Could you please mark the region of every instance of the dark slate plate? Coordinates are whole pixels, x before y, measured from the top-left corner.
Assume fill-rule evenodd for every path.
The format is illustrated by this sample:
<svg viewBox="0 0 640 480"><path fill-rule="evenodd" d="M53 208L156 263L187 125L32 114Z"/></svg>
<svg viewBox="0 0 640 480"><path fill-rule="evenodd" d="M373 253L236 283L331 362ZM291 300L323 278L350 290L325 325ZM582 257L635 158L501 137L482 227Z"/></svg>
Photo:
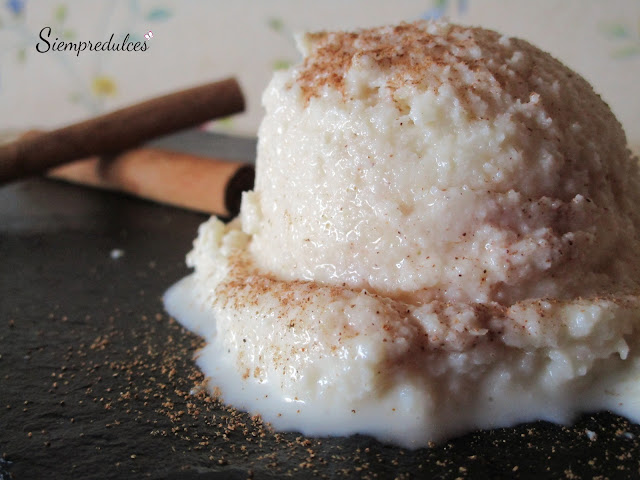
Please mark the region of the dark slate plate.
<svg viewBox="0 0 640 480"><path fill-rule="evenodd" d="M349 438L306 438L294 433L276 433L245 414L228 409L201 393L189 394L202 380L190 357L201 341L166 316L160 299L167 287L187 273L183 259L204 216L121 196L39 179L0 187L0 479L63 478L83 479L124 478L190 479L301 478L640 478L640 427L608 412L582 416L572 428L539 422L508 429L475 432L433 447L414 451L390 447L362 435ZM192 150L212 148L216 154L236 153L238 159L252 156L254 141L223 139L192 133L168 140L167 146ZM124 253L119 259L110 255L115 249Z"/></svg>

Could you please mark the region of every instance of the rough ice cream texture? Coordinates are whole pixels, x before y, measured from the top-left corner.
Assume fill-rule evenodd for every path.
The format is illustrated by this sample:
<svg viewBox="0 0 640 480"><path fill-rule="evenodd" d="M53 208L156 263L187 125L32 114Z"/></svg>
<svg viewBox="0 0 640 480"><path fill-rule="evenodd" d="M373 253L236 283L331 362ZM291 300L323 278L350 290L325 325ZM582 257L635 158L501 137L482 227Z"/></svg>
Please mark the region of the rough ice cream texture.
<svg viewBox="0 0 640 480"><path fill-rule="evenodd" d="M226 402L260 414L277 428L298 430L311 435L363 433L406 446L421 446L475 428L488 428L537 419L567 422L578 412L606 408L640 421L639 173L618 120L585 80L546 53L524 41L479 28L423 21L358 31L310 33L298 39L305 58L301 64L275 74L262 99L267 113L260 128L255 189L245 194L239 218L226 225L214 218L202 225L187 262L196 271L167 294L167 309L210 342L199 354L198 363Z"/></svg>

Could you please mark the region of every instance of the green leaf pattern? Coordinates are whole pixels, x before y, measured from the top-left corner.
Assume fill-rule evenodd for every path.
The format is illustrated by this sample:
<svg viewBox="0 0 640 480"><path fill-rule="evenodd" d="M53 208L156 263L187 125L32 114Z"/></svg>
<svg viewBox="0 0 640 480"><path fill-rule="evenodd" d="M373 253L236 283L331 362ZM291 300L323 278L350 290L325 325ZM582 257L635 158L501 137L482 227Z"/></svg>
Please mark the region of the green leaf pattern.
<svg viewBox="0 0 640 480"><path fill-rule="evenodd" d="M67 17L68 8L65 4L60 4L54 11L54 17L56 22L60 24L64 23L64 22Z"/></svg>
<svg viewBox="0 0 640 480"><path fill-rule="evenodd" d="M288 68L292 65L292 62L288 60L282 59L275 59L273 62L272 66L273 70L284 70Z"/></svg>
<svg viewBox="0 0 640 480"><path fill-rule="evenodd" d="M284 29L284 23L281 18L275 17L273 17L268 19L267 23L270 29L278 33L282 32Z"/></svg>
<svg viewBox="0 0 640 480"><path fill-rule="evenodd" d="M267 19L267 25L271 31L285 38L288 42L292 41L293 35L291 31L286 26L285 22L279 17L271 17ZM271 61L271 69L274 71L288 69L294 63L292 60L281 58L276 58Z"/></svg>
<svg viewBox="0 0 640 480"><path fill-rule="evenodd" d="M618 22L603 23L600 27L601 34L614 45L611 50L610 56L614 59L627 59L640 56L640 19L639 17L634 28L630 24Z"/></svg>
<svg viewBox="0 0 640 480"><path fill-rule="evenodd" d="M161 7L152 8L146 15L146 19L150 21L163 21L167 20L172 17L171 11L166 8Z"/></svg>

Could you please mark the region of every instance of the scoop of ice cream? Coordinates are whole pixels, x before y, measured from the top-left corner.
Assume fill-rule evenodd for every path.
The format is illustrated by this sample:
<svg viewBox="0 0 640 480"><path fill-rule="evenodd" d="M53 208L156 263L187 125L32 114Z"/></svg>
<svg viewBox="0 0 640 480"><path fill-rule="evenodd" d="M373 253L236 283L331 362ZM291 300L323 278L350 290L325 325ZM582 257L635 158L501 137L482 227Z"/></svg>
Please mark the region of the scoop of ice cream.
<svg viewBox="0 0 640 480"><path fill-rule="evenodd" d="M287 71L276 73L264 96L266 115L259 131L256 186L243 197L240 217L226 226L214 218L203 225L186 262L196 270L167 296L167 309L209 341L197 361L228 403L259 413L278 428L295 429L310 434L368 433L402 445L418 446L470 429L505 425L535 419L566 421L579 411L608 407L640 421L640 376L639 215L640 175L618 121L584 79L529 43L485 30L439 23L421 22L358 31L310 34L300 38L304 61Z"/></svg>
<svg viewBox="0 0 640 480"><path fill-rule="evenodd" d="M300 39L305 61L290 71L277 73L264 95L266 114L259 133L258 166L255 191L246 197L242 210L242 228L253 236L249 250L261 269L284 279L302 279L369 290L394 298L420 302L431 300L513 303L524 298L548 296L564 298L592 294L616 284L637 286L638 173L636 163L631 161L622 128L609 109L584 79L544 52L522 40L503 37L494 32L439 23L416 23L361 31L309 34Z"/></svg>

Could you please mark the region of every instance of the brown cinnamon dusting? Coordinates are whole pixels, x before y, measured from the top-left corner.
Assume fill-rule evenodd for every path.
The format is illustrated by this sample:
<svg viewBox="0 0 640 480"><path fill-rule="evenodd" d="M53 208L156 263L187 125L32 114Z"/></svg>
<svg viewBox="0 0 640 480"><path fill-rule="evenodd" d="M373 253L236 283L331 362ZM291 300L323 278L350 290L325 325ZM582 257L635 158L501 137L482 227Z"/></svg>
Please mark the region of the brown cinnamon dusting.
<svg viewBox="0 0 640 480"><path fill-rule="evenodd" d="M550 56L523 40L515 38L506 39L495 31L443 23L418 22L360 30L353 32L323 32L307 34L305 39L309 45L307 54L295 80L300 87L304 102L308 104L312 97L320 97L324 88L335 89L348 99L345 90L345 77L354 63L368 61L378 67L385 78L383 86L392 94L402 86L411 85L426 89L437 89L444 83L454 88L460 101L471 105L480 97L490 108L501 103L495 91L502 91L523 102L528 102L534 92L531 87L537 78L536 65L550 61ZM558 77L567 79L574 74L557 60L551 60L554 64L550 67ZM481 109L474 114L481 118L485 111ZM516 68L511 65L514 61L520 65Z"/></svg>
<svg viewBox="0 0 640 480"><path fill-rule="evenodd" d="M323 32L307 34L306 39L311 45L311 54L305 58L303 66L297 79L306 101L315 96L319 96L322 88L327 86L344 93L344 77L353 62L365 57L374 61L377 66L391 73L390 79L387 86L394 89L408 82L418 85L428 79L427 71L432 64L442 68L454 63L464 63L470 70L477 70L479 61L471 57L470 48L477 45L480 37L492 36L495 43L500 35L495 32L452 25L443 25L437 35L427 32L427 22L421 21L413 23L403 23L394 27L381 27L351 32Z"/></svg>
<svg viewBox="0 0 640 480"><path fill-rule="evenodd" d="M230 270L226 279L216 288L215 297L221 308L258 316L268 315L284 329L302 330L321 328L309 319L316 318L314 312L318 307L318 298L323 297L330 302L344 302L348 309L354 303L347 301L352 295L366 294L378 300L376 315L383 315L388 319L381 327L386 332L383 341L393 341L397 333L396 328L405 325L412 325L416 332L423 332L423 327L414 319L414 304L398 298L391 298L364 290L341 285L327 285L301 280L283 281L259 271L244 251L238 251L229 257ZM548 315L550 308L556 308L574 300L544 298L542 299L521 301L511 305L503 305L493 302L489 304L476 303L463 305L435 299L430 302L431 312L435 314L447 333L440 335L428 334L416 335L408 359L438 351L468 351L483 343L494 342L504 335L506 331L515 327L528 334L526 325L517 321L520 309L535 311L541 323L550 328L558 320ZM637 291L628 296L620 295L590 297L587 301L609 301L625 309L637 308ZM328 347L334 352L344 340L364 333L345 322L337 332L336 343ZM281 351L273 355L273 361L286 366L292 356L305 352L299 346L292 346L291 350ZM243 362L244 378L260 378L264 373L261 369L247 366ZM458 326L463 319L465 307L473 310L475 320L468 325ZM264 309L265 295L278 299L278 304ZM486 328L486 335L474 333ZM391 362L404 361L396 358ZM410 323L402 323L403 318Z"/></svg>

